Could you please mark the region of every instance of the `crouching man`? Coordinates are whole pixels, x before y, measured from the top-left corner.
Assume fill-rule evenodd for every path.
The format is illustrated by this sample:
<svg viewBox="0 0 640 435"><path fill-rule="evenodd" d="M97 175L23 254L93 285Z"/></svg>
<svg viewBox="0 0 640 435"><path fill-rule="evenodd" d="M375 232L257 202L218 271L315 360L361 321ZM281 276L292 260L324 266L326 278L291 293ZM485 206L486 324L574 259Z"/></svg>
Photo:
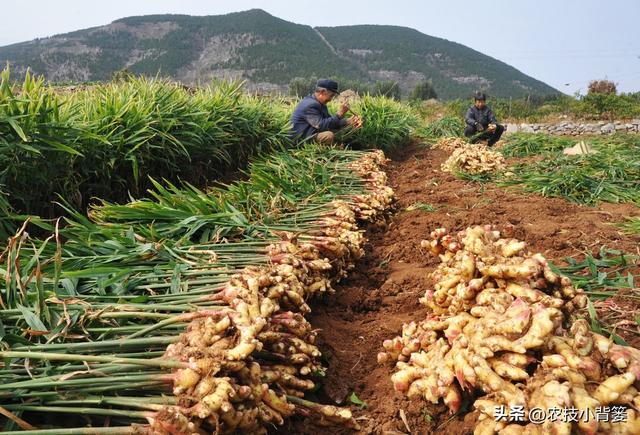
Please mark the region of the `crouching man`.
<svg viewBox="0 0 640 435"><path fill-rule="evenodd" d="M314 94L305 97L296 107L291 118L291 136L296 142L316 141L323 144L333 144L336 131L343 128L348 125L358 128L363 124L358 116L352 116L347 119L344 118L350 108L348 104L342 104L340 108L335 115L331 116L326 105L338 94L338 83L332 80L318 80Z"/></svg>
<svg viewBox="0 0 640 435"><path fill-rule="evenodd" d="M482 140L487 140L490 147L497 142L505 130L504 126L497 123L497 121L490 107L486 105L486 94L478 92L474 98L474 104L468 110L465 116L465 120L466 126L464 132L464 136L471 138L471 143L476 143Z"/></svg>

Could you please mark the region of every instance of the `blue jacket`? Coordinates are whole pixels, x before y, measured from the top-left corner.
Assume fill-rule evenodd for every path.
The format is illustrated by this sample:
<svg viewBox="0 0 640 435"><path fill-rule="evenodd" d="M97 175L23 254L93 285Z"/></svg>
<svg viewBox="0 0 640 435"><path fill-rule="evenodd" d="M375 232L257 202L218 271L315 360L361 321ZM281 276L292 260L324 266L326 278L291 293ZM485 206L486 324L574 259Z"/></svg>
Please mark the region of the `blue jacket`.
<svg viewBox="0 0 640 435"><path fill-rule="evenodd" d="M490 107L485 105L484 109L479 109L472 105L468 110L465 116L465 120L466 124L470 126L475 127L476 122L480 124L485 128L491 123L497 124L497 120Z"/></svg>
<svg viewBox="0 0 640 435"><path fill-rule="evenodd" d="M303 99L296 107L291 118L291 137L300 140L305 140L319 132L339 129L343 127L347 124L347 120L339 117L336 115L330 116L327 106L319 102L314 95L309 95Z"/></svg>

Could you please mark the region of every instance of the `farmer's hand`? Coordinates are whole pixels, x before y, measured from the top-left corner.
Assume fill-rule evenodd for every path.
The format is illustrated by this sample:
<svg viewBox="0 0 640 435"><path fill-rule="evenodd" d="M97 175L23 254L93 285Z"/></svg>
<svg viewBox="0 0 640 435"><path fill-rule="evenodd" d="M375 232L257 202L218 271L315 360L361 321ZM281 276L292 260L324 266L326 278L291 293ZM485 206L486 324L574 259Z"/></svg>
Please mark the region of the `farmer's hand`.
<svg viewBox="0 0 640 435"><path fill-rule="evenodd" d="M337 113L338 117L342 118L345 114L349 111L350 107L348 103L343 103Z"/></svg>
<svg viewBox="0 0 640 435"><path fill-rule="evenodd" d="M489 124L487 130L490 132L494 132L496 129L496 124Z"/></svg>
<svg viewBox="0 0 640 435"><path fill-rule="evenodd" d="M484 128L478 121L475 125L477 131L480 132L484 131Z"/></svg>
<svg viewBox="0 0 640 435"><path fill-rule="evenodd" d="M347 123L353 127L353 128L358 129L362 127L362 120L359 116L355 115L353 116L352 116L348 119Z"/></svg>

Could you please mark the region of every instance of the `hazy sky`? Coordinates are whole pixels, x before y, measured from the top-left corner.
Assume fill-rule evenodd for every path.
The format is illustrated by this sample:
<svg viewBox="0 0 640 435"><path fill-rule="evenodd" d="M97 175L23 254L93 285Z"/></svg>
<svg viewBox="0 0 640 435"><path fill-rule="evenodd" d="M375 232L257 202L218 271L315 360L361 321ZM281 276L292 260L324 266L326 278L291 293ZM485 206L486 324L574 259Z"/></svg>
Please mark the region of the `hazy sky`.
<svg viewBox="0 0 640 435"><path fill-rule="evenodd" d="M287 1L281 0L260 1L238 0L120 0L97 1L83 0L3 0L2 4L4 17L0 32L0 46L104 24L125 16L165 13L175 13L195 15L214 15L256 8L261 8L282 19L312 26L331 26L355 24L387 24L411 27L427 34L458 42L510 64L527 74L543 81L566 93L585 92L589 79L605 77L618 83L621 91L640 91L640 0L485 0L481 2L389 0L310 1L306 0Z"/></svg>

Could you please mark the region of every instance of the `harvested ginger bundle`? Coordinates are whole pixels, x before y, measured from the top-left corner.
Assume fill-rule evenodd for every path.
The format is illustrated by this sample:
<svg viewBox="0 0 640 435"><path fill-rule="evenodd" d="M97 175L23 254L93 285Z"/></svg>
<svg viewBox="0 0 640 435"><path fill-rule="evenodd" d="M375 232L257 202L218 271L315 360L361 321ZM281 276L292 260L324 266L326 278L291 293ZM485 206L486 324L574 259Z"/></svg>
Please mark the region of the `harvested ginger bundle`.
<svg viewBox="0 0 640 435"><path fill-rule="evenodd" d="M451 173L460 172L464 172L470 174L483 174L501 171L506 168L504 156L499 152L491 150L486 145L476 144L455 149L451 155L441 166L442 171Z"/></svg>
<svg viewBox="0 0 640 435"><path fill-rule="evenodd" d="M469 145L465 139L458 137L444 137L434 144L432 146L433 149L441 149L448 152L452 152L457 149L465 147Z"/></svg>

